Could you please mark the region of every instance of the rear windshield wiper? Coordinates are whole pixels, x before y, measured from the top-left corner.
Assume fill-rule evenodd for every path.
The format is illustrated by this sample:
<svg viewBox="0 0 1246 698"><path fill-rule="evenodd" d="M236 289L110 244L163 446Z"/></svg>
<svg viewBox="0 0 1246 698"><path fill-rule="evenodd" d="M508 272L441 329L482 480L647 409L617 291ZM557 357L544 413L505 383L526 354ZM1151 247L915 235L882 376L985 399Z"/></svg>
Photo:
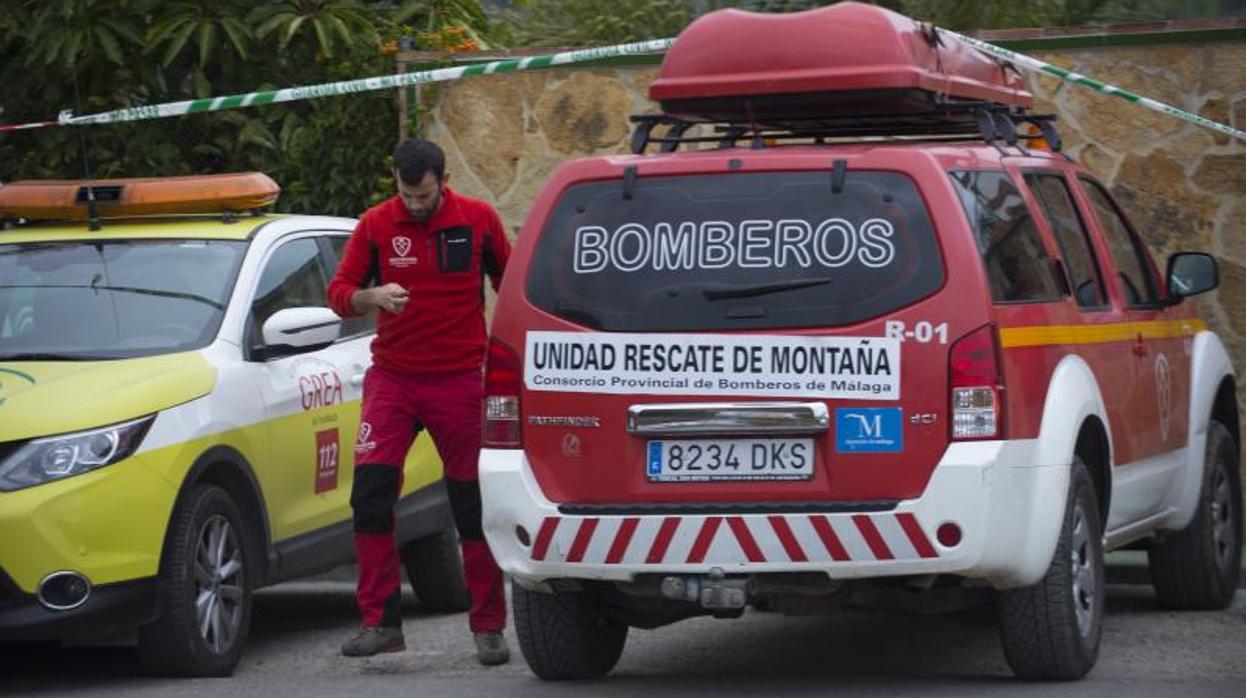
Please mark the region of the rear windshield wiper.
<svg viewBox="0 0 1246 698"><path fill-rule="evenodd" d="M48 352L25 352L27 353L0 354L0 361L89 361L112 360L119 357L82 354L75 354Z"/></svg>
<svg viewBox="0 0 1246 698"><path fill-rule="evenodd" d="M755 297L775 293L830 284L834 280L826 277L813 278L771 283L725 288L703 289L702 294L705 299L711 301Z"/></svg>

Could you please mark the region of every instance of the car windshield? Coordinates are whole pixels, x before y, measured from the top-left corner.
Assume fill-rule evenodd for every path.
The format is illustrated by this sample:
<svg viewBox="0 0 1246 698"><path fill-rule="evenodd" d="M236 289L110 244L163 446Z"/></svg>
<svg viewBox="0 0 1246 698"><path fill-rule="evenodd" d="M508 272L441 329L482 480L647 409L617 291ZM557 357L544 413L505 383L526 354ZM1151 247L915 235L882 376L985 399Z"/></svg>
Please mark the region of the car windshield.
<svg viewBox="0 0 1246 698"><path fill-rule="evenodd" d="M216 335L246 243L235 241L197 240L100 240L0 245L0 360L79 360L118 359L190 350L207 345Z"/></svg>

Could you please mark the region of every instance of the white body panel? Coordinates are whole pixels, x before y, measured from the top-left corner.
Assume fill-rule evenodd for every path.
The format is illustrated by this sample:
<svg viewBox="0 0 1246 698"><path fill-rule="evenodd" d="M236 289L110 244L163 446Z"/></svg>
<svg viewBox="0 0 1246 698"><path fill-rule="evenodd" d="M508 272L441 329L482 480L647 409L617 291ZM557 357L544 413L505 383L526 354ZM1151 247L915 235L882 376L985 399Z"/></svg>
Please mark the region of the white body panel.
<svg viewBox="0 0 1246 698"><path fill-rule="evenodd" d="M1173 486L1165 503L1168 514L1159 524L1160 529L1181 530L1190 523L1196 510L1203 481L1207 432L1217 391L1224 379L1236 377L1227 352L1218 336L1209 331L1199 332L1193 339L1191 354L1189 438L1185 451L1185 470L1175 475Z"/></svg>
<svg viewBox="0 0 1246 698"><path fill-rule="evenodd" d="M543 495L521 450L483 449L480 468L486 537L501 568L527 585L564 577L626 581L643 572L708 572L715 567L731 572L821 571L836 579L936 573L960 574L986 579L1000 587L1030 584L1046 570L1051 544L1035 537L1052 527L1047 518L1059 519L1063 509L1049 506L1050 501L1062 501L1068 478L1068 467L1015 467L1004 463L1032 463L1036 445L1033 440L956 443L947 450L923 496L885 512L719 516L565 516ZM953 548L937 543L937 527L950 522L959 525L965 537ZM679 519L666 546L661 544L663 523ZM541 554L536 554L547 521L556 521ZM531 544L524 546L516 535L516 525L531 533ZM818 529L830 530L839 547L828 544ZM906 521L917 523L921 533L908 532ZM786 545L780 532L784 527L792 532ZM620 531L632 526L630 536ZM749 542L756 546L750 558Z"/></svg>

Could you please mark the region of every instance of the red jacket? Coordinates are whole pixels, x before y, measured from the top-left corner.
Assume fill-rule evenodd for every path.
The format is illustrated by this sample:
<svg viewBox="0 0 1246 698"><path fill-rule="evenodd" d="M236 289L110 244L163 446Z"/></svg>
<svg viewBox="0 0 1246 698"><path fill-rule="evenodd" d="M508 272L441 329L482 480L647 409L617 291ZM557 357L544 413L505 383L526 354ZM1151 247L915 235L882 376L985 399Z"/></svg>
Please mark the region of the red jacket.
<svg viewBox="0 0 1246 698"><path fill-rule="evenodd" d="M510 245L497 212L486 202L457 194L447 187L441 207L426 224L411 217L399 196L394 197L366 211L355 228L327 291L332 309L343 317L358 315L351 305L352 294L364 287L394 282L409 290L410 299L402 312L395 314L378 310L378 333L372 344L373 362L382 368L411 372L448 372L478 370L482 365L486 339L483 278L487 273L496 291L510 255Z"/></svg>

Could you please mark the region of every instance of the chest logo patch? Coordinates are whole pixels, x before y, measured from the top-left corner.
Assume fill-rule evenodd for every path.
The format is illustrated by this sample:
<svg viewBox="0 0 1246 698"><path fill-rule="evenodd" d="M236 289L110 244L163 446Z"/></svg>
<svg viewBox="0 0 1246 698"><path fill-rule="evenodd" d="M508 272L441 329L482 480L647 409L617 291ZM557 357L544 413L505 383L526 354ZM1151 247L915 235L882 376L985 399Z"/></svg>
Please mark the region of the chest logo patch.
<svg viewBox="0 0 1246 698"><path fill-rule="evenodd" d="M401 257L406 257L411 248L411 241L409 238L402 236L393 238L392 242L395 252Z"/></svg>

